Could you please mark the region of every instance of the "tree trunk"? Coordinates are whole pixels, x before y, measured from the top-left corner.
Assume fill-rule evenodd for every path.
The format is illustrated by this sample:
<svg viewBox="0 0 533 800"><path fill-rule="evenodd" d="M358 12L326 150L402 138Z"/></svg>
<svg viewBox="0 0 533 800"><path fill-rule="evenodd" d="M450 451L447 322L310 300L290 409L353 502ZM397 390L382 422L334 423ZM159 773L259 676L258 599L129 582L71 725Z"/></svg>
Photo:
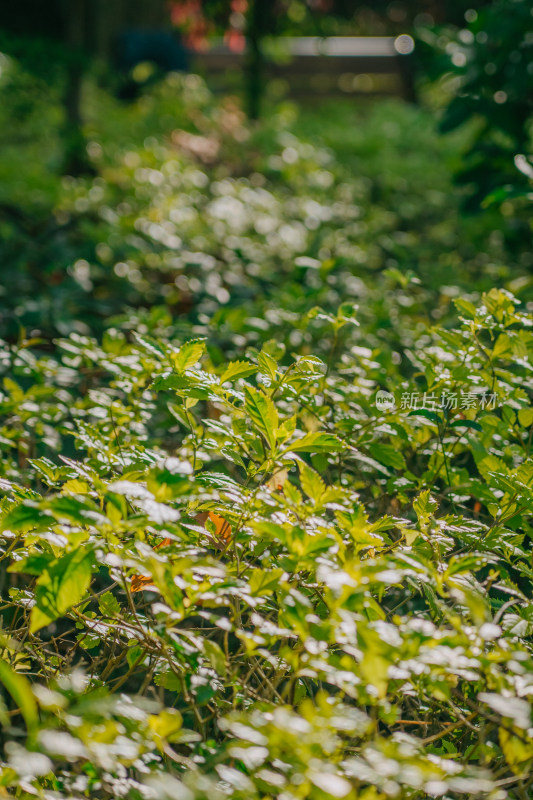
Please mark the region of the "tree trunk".
<svg viewBox="0 0 533 800"><path fill-rule="evenodd" d="M81 105L85 55L86 13L86 0L69 0L66 7L66 17L65 40L69 52L64 99L65 120L64 125L64 138L65 142L64 157L64 168L66 172L77 174L86 171L89 167L82 127L82 118Z"/></svg>
<svg viewBox="0 0 533 800"><path fill-rule="evenodd" d="M267 29L269 8L268 0L252 0L248 19L247 40L246 95L248 115L250 119L255 120L259 118L261 110L261 103L264 90L264 58L262 50L262 40Z"/></svg>

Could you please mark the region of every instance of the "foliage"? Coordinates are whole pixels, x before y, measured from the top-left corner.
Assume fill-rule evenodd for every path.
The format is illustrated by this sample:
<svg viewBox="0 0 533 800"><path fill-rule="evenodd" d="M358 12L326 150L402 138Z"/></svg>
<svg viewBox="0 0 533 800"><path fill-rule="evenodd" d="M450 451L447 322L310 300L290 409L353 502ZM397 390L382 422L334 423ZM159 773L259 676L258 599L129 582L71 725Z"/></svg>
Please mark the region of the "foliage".
<svg viewBox="0 0 533 800"><path fill-rule="evenodd" d="M260 130L250 128L234 101L216 104L197 76L173 77L132 106L123 107L88 84L85 133L95 175L89 178L58 177L54 170L61 158L57 100L8 62L4 85L22 102L15 139L5 105L1 135L5 156L0 165L1 226L0 256L5 267L2 306L4 335L14 341L19 335L47 340L72 331L100 335L107 321L130 308L149 325L177 326L180 333L192 323L198 335L206 335L206 323L215 316L217 344L227 352L235 339L257 344L272 333L251 321L275 314L280 338L315 304L332 308L344 301L360 302L370 333L400 349L409 340L412 326L425 326L450 313L452 297L462 290L471 293L526 276L532 265L528 247L509 253L516 231L502 228L500 215L490 209L479 219L464 219L449 180L449 165L464 139L436 140L431 113L392 101L370 109L354 108L352 103L329 105L324 114L295 110L288 104L274 109ZM408 314L391 315L389 306L407 275L419 280Z"/></svg>
<svg viewBox="0 0 533 800"><path fill-rule="evenodd" d="M515 164L514 159L517 154L524 158L532 154L533 73L531 51L533 44L533 17L530 3L525 0L499 1L465 12L465 26L437 28L431 33L425 31L423 37L430 42L439 55L436 61L437 70L453 80L453 94L441 120L441 130L445 132L475 121L474 133L457 174L458 181L468 186L471 208L488 198L501 202L511 197L532 196L527 180L532 176Z"/></svg>
<svg viewBox="0 0 533 800"><path fill-rule="evenodd" d="M20 130L28 136L2 161L3 263L7 267L2 309L6 333L1 352L0 580L2 588L0 793L21 798L238 799L485 797L501 800L527 797L533 783L531 510L532 506L531 317L528 252L506 253L495 208L480 219L463 220L446 177L459 138L435 143L430 114L393 103L365 110L334 106L319 115L282 106L254 131L233 102L215 104L198 77L172 78L125 110L87 84L87 136L95 177L58 179L49 169L58 145L54 98L43 93L41 118L34 85L8 61L5 76L31 94Z"/></svg>
<svg viewBox="0 0 533 800"><path fill-rule="evenodd" d="M39 789L59 797L308 797L522 796L533 758L530 695L532 683L530 525L532 498L530 371L533 321L507 292L492 290L478 307L458 300L463 322L458 330L435 329L414 342L412 379L385 373L397 408L380 410L373 397L382 384L388 354L358 344L357 310L343 306L335 316L317 309L302 322L303 330L318 328L334 354L328 363L314 355L286 355L276 342L248 352L246 360L214 364L204 340L172 341L108 330L102 342L74 335L59 343L61 358L37 356L27 346L6 348L4 391L2 536L4 725L7 742L1 784L25 797ZM425 409L402 408L406 395L425 393Z"/></svg>

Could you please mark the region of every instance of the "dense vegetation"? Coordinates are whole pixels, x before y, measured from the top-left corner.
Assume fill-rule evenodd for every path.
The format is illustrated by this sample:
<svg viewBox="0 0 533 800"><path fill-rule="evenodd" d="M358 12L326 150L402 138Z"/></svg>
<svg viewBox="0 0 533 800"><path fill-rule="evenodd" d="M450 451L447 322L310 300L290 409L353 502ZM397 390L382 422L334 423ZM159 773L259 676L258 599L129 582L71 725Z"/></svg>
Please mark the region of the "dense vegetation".
<svg viewBox="0 0 533 800"><path fill-rule="evenodd" d="M424 50L430 72L447 75L454 87L451 99L441 120L441 130L448 131L470 122L474 132L457 173L458 182L465 186L467 206L474 207L481 202L506 202L514 216L519 216L519 208L529 207L520 200L525 196L531 200L529 182L533 175L533 168L527 159L531 154L531 133L533 114L533 73L531 51L533 44L533 17L531 3L527 0L496 0L477 9L471 8L465 12L465 24L441 26L419 31L428 50Z"/></svg>
<svg viewBox="0 0 533 800"><path fill-rule="evenodd" d="M533 785L531 512L533 507L531 252L522 245L526 223L493 207L467 218L449 176L469 142L470 129L438 139L431 113L392 102L355 108L336 103L318 112L279 105L260 127L249 126L233 101L214 101L198 77L171 78L126 108L89 85L86 100L89 177L58 178L52 168L60 159L60 113L52 91L7 62L4 91L13 93L0 115L19 114L18 132L1 125L2 295L1 559L2 611L0 682L3 686L1 793L22 798L180 798L184 800L468 797L527 798Z"/></svg>

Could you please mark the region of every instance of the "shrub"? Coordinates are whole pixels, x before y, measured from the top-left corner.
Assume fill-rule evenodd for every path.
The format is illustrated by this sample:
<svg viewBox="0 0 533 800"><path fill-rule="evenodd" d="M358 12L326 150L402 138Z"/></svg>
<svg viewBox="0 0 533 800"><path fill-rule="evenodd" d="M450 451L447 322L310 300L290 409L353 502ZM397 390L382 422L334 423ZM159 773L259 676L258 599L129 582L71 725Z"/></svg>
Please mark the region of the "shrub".
<svg viewBox="0 0 533 800"><path fill-rule="evenodd" d="M431 43L435 53L434 69L445 75L452 93L441 120L441 131L447 132L463 126L470 127L470 142L464 151L461 164L456 173L457 181L466 188L467 208L474 209L484 202L501 202L513 198L514 212L530 205L524 199L531 201L531 186L527 183L533 174L527 159L532 153L533 75L530 54L533 37L533 17L530 3L525 0L499 0L477 9L471 8L466 11L464 27L440 27L432 32L426 31L421 36ZM528 230L527 217L520 234Z"/></svg>
<svg viewBox="0 0 533 800"><path fill-rule="evenodd" d="M316 307L301 320L299 330L321 342L320 357L297 345L287 353L273 340L234 362L211 357L209 341L171 339L109 329L101 342L74 334L60 342L57 358L23 346L5 346L3 405L2 549L3 621L0 672L4 750L0 781L6 792L20 797L259 798L524 797L530 784L533 755L530 693L533 685L530 526L532 504L531 317L507 291L491 290L477 307L463 299L455 301L463 322L456 328L419 331L404 354L411 368L398 371L387 345L364 347L358 339L358 310L346 303L334 314Z"/></svg>

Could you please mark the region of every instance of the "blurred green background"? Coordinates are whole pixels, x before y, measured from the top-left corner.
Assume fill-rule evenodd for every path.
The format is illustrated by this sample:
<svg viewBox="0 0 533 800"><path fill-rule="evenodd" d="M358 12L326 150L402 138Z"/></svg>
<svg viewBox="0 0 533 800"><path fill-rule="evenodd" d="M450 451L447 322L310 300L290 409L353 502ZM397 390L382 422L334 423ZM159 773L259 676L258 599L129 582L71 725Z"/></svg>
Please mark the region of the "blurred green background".
<svg viewBox="0 0 533 800"><path fill-rule="evenodd" d="M421 310L430 294L434 315L446 314L450 297L460 289L475 294L496 284L508 284L529 298L531 265L531 176L532 20L530 4L519 0L492 3L386 2L362 4L340 0L265 2L97 2L41 3L25 0L0 12L0 256L3 276L0 301L0 327L4 338L38 338L46 348L57 333L97 333L116 316L169 314L173 325L204 325L213 318L236 318L246 302L249 316L264 316L266 306L333 304L357 294L357 279L371 278L373 285L411 275L420 280ZM408 62L418 102L357 91L297 100L290 96L290 61L285 81L256 75L258 49L260 71L273 36L394 36L411 35L416 46ZM194 75L195 55L221 40L228 51L239 54L248 40L229 95L205 75ZM326 263L329 277L299 290L302 258ZM251 103L260 120L247 119Z"/></svg>

